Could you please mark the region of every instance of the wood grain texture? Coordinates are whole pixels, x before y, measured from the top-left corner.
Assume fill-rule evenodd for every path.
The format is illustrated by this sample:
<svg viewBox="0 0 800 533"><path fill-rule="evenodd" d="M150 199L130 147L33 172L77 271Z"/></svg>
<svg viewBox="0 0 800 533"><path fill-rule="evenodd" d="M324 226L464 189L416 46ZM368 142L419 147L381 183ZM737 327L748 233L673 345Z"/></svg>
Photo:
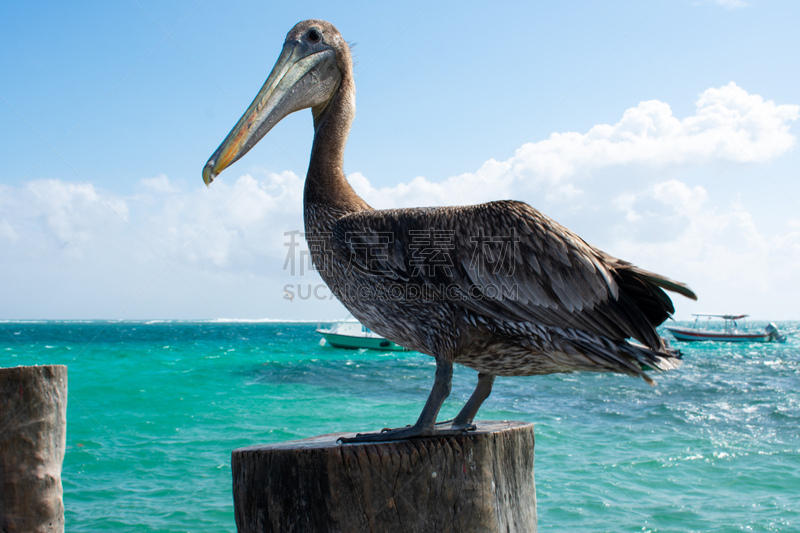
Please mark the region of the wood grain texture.
<svg viewBox="0 0 800 533"><path fill-rule="evenodd" d="M477 429L464 435L410 439L395 442L363 443L339 445L336 439L353 433L337 433L296 441L237 449L232 454L233 489L236 524L240 532L453 532L536 532L536 501L534 475L534 425L522 422L477 422Z"/></svg>
<svg viewBox="0 0 800 533"><path fill-rule="evenodd" d="M61 475L66 439L67 368L64 364L7 368L0 368L0 529L3 533L30 532L64 532L64 511Z"/></svg>

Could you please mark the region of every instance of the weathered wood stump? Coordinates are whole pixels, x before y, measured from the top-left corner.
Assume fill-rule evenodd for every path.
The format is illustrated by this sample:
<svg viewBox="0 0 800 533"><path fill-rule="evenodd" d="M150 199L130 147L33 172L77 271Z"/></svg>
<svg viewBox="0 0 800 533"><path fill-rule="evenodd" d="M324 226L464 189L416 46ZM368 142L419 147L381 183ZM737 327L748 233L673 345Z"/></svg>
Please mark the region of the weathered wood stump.
<svg viewBox="0 0 800 533"><path fill-rule="evenodd" d="M239 532L474 532L535 532L537 527L534 473L534 427L529 422L477 422L477 430L459 436L420 438L381 443L337 444L337 438L353 433L337 433L296 441L237 449L232 454L233 491L236 523Z"/></svg>
<svg viewBox="0 0 800 533"><path fill-rule="evenodd" d="M5 533L20 532L64 532L64 513L61 471L65 451L66 433L67 367L62 365L0 368L0 531Z"/></svg>

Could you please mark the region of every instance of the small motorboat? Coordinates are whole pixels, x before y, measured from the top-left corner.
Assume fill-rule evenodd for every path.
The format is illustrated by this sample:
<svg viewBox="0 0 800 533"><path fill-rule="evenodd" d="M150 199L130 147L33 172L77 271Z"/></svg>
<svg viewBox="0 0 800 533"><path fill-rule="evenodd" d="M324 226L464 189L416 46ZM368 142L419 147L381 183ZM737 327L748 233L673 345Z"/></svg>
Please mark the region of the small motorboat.
<svg viewBox="0 0 800 533"><path fill-rule="evenodd" d="M408 349L401 346L380 336L356 320L352 319L339 322L334 324L327 328L318 328L316 331L322 335L321 345L329 344L331 346L336 348L357 349L369 349L387 351L409 351Z"/></svg>
<svg viewBox="0 0 800 533"><path fill-rule="evenodd" d="M693 314L696 318L693 326L689 328L676 326L664 326L674 336L676 340L685 342L694 341L750 342L782 342L786 341L786 336L780 334L774 323L770 323L761 331L740 331L737 321L744 320L748 315L700 314ZM709 321L713 319L720 319L724 320L723 328L711 329L701 328L700 319L705 317Z"/></svg>

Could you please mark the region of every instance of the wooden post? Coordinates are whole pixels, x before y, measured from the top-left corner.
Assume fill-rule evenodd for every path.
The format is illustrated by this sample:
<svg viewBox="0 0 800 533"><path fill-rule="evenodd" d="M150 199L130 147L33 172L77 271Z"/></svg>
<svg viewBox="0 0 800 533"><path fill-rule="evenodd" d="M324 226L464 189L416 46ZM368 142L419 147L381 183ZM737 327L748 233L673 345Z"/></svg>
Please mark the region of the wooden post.
<svg viewBox="0 0 800 533"><path fill-rule="evenodd" d="M232 455L233 491L236 523L239 532L455 532L535 532L537 528L534 470L534 424L520 422L477 422L477 430L459 436L420 438L381 443L337 444L337 438L353 433L337 433L301 440L235 450Z"/></svg>
<svg viewBox="0 0 800 533"><path fill-rule="evenodd" d="M61 472L66 439L67 366L62 365L0 368L0 531L5 533L30 532L64 532L64 509L62 495Z"/></svg>

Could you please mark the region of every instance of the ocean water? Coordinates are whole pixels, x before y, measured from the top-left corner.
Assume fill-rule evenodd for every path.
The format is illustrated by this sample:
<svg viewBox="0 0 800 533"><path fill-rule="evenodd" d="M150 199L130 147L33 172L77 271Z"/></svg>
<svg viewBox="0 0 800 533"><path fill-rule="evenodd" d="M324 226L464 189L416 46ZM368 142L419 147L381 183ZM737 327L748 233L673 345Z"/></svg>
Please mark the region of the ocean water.
<svg viewBox="0 0 800 533"><path fill-rule="evenodd" d="M434 360L421 354L342 350L320 346L315 324L250 322L0 322L0 366L66 364L69 368L67 447L62 473L67 532L215 532L236 530L232 510L230 452L238 447L294 439L338 431L365 431L411 423L417 418L433 380ZM656 388L626 376L588 373L499 379L478 418L533 421L536 435L535 466L540 531L681 532L800 531L800 322L778 323L780 330L794 332L786 344L680 344L685 360L680 369L658 376ZM454 416L475 386L476 372L460 367L455 372L453 390L441 416Z"/></svg>

